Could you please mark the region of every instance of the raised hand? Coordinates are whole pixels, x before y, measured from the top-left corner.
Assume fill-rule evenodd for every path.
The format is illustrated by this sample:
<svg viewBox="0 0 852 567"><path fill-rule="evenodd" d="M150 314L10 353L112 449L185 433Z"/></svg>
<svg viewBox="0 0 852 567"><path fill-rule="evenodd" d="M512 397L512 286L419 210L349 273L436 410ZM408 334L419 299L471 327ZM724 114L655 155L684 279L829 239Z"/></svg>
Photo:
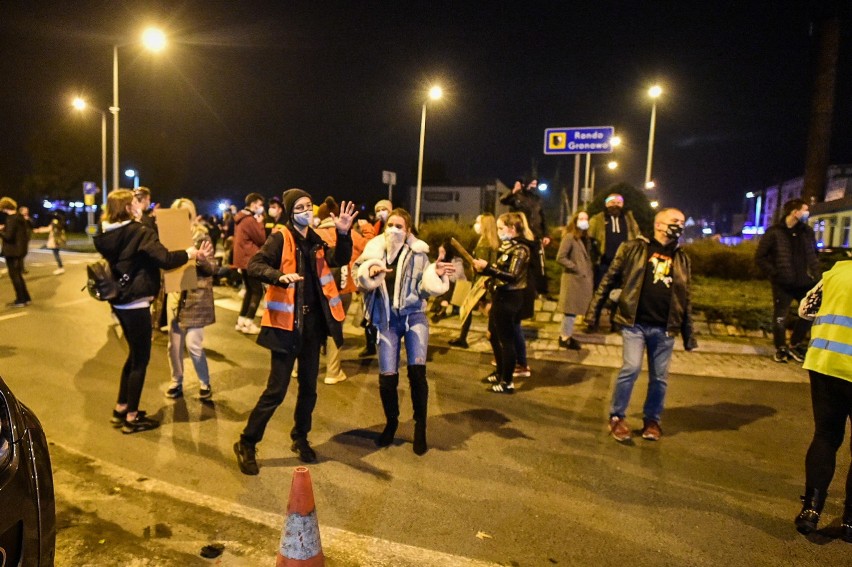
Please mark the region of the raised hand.
<svg viewBox="0 0 852 567"><path fill-rule="evenodd" d="M213 257L214 253L211 241L205 241L201 245L198 251L196 256L196 260L200 261L204 261L208 259Z"/></svg>
<svg viewBox="0 0 852 567"><path fill-rule="evenodd" d="M355 209L355 204L351 201L341 201L339 215L330 214L336 228L339 233L347 233L350 229L358 213Z"/></svg>

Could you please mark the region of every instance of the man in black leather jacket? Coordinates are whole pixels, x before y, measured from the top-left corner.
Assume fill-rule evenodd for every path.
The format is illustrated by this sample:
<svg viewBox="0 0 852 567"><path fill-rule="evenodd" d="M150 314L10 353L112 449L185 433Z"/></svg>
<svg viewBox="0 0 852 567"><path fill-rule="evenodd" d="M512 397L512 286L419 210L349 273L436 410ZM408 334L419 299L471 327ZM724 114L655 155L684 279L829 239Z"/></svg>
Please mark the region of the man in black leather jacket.
<svg viewBox="0 0 852 567"><path fill-rule="evenodd" d="M649 241L643 237L628 241L620 246L610 267L597 289L588 310L587 317L591 326L600 305L616 287L622 287L622 292L617 302L616 322L623 327L623 364L616 381L610 412L609 430L617 441L627 441L632 434L625 421L626 411L635 382L641 372L644 350L648 349L649 371L649 386L643 410L644 416L643 439L658 440L662 434L659 420L664 407L668 370L674 345L674 334L681 333L686 351L697 347L693 332L690 297L690 261L684 251L678 247L678 240L683 230L685 218L681 211L671 208L660 210L655 217L653 238Z"/></svg>

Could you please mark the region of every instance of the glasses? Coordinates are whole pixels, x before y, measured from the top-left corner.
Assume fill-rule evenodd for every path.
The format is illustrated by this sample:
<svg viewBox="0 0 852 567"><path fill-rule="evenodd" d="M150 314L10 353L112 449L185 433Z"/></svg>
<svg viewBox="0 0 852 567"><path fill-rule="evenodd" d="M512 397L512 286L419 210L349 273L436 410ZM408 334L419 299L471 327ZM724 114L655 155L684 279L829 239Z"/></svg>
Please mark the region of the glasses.
<svg viewBox="0 0 852 567"><path fill-rule="evenodd" d="M295 213L301 213L313 208L313 204L309 202L309 203L301 205L298 205L294 206L293 211Z"/></svg>

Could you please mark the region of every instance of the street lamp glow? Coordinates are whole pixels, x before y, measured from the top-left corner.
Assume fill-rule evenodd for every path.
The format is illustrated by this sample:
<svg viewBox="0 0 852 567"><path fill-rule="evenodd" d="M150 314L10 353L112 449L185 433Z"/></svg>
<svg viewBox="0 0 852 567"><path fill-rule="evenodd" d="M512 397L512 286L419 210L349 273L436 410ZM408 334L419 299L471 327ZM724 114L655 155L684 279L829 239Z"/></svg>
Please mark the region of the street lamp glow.
<svg viewBox="0 0 852 567"><path fill-rule="evenodd" d="M652 181L647 181L645 184L645 188L647 189L651 189L655 188L655 182L651 180Z"/></svg>
<svg viewBox="0 0 852 567"><path fill-rule="evenodd" d="M433 100L437 100L441 98L442 98L443 92L441 87L439 86L434 86L430 88L429 93L429 97Z"/></svg>
<svg viewBox="0 0 852 567"><path fill-rule="evenodd" d="M610 144L613 148L618 147L621 143L621 138L618 136L612 136L610 139Z"/></svg>
<svg viewBox="0 0 852 567"><path fill-rule="evenodd" d="M652 98L657 98L662 94L662 90L660 86L657 85L651 86L648 91L648 95Z"/></svg>
<svg viewBox="0 0 852 567"><path fill-rule="evenodd" d="M746 193L746 197L747 199L751 199L755 197L755 195L752 191Z"/></svg>
<svg viewBox="0 0 852 567"><path fill-rule="evenodd" d="M72 102L72 106L76 109L80 111L84 110L87 106L87 104L85 100L80 97L75 97L73 101Z"/></svg>
<svg viewBox="0 0 852 567"><path fill-rule="evenodd" d="M166 45L166 37L163 31L157 28L152 27L145 29L142 35L142 42L145 47L150 50L156 52L162 51Z"/></svg>
<svg viewBox="0 0 852 567"><path fill-rule="evenodd" d="M548 187L548 184L546 183L542 183L538 185L538 189L540 192L544 192L547 191Z"/></svg>
<svg viewBox="0 0 852 567"><path fill-rule="evenodd" d="M132 178L136 176L136 171L133 169L128 169L124 172L127 177Z"/></svg>
<svg viewBox="0 0 852 567"><path fill-rule="evenodd" d="M611 170L613 170L617 168L618 166L618 162L614 161L611 161L607 163L607 167Z"/></svg>
<svg viewBox="0 0 852 567"><path fill-rule="evenodd" d="M651 208L655 209L659 207L659 202L655 200L649 203Z"/></svg>

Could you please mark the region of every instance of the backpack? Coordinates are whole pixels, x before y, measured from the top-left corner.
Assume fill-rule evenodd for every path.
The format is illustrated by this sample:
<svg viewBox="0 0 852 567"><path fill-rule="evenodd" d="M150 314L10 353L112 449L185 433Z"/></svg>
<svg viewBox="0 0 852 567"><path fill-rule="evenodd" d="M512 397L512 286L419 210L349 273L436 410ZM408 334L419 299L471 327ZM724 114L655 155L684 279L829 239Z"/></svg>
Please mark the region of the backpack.
<svg viewBox="0 0 852 567"><path fill-rule="evenodd" d="M86 268L87 274L87 282L85 287L93 298L100 301L109 301L117 298L120 294L121 290L130 280L130 276L127 274L122 275L117 281L107 260L102 259L89 263Z"/></svg>

